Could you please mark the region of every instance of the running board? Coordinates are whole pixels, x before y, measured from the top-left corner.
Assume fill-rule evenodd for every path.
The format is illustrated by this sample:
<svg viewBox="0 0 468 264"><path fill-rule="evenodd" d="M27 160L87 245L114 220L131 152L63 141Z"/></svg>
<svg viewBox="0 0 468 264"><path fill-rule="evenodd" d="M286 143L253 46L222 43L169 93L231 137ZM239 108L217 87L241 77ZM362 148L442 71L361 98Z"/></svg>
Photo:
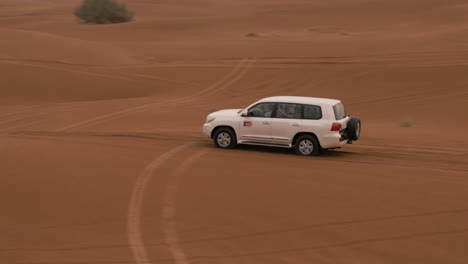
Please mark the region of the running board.
<svg viewBox="0 0 468 264"><path fill-rule="evenodd" d="M263 146L280 147L287 148L291 148L292 146L288 144L280 143L268 143L264 142L248 141L242 141L238 143L240 144L257 145Z"/></svg>

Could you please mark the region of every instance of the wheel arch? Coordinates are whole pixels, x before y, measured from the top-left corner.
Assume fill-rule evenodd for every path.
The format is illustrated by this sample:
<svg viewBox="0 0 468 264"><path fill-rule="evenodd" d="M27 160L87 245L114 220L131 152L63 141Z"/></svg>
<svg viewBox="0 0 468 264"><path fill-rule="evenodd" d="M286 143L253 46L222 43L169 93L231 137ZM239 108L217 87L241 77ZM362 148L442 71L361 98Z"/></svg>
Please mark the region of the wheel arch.
<svg viewBox="0 0 468 264"><path fill-rule="evenodd" d="M319 139L316 135L315 133L311 132L298 132L293 138L292 142L292 146L294 146L298 138L303 135L310 135L314 137L315 137L315 138L319 144L321 148L321 144Z"/></svg>
<svg viewBox="0 0 468 264"><path fill-rule="evenodd" d="M234 127L227 125L218 125L220 126L216 126L211 132L211 139L213 139L215 134L217 131L218 130L222 128L228 128L233 130L235 134L235 135L237 139L237 132L234 128Z"/></svg>

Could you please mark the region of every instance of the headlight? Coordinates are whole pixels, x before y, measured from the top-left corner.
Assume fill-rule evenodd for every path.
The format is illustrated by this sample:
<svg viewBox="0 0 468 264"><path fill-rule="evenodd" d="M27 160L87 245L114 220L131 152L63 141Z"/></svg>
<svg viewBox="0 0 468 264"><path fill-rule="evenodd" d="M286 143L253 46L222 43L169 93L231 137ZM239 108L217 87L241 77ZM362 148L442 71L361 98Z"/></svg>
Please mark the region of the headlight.
<svg viewBox="0 0 468 264"><path fill-rule="evenodd" d="M215 117L211 116L207 116L206 121L206 123L209 123L215 120Z"/></svg>

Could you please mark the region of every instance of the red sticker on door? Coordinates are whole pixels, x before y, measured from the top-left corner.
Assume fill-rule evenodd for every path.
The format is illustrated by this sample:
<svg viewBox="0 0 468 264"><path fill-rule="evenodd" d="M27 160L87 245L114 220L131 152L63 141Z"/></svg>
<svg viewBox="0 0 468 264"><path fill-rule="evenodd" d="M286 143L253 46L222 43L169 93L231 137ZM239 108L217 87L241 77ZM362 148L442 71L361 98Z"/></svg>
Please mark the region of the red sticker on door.
<svg viewBox="0 0 468 264"><path fill-rule="evenodd" d="M250 121L244 121L244 126L252 126L252 122Z"/></svg>

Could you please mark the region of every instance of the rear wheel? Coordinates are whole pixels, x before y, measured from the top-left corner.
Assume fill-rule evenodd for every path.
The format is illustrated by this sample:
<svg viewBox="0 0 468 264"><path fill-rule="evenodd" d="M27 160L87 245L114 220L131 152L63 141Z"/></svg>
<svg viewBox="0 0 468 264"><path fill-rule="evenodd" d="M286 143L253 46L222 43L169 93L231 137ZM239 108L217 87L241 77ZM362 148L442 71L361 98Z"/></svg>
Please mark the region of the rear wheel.
<svg viewBox="0 0 468 264"><path fill-rule="evenodd" d="M361 132L361 121L359 117L351 117L347 124L346 131L349 139L352 140L358 140L360 136Z"/></svg>
<svg viewBox="0 0 468 264"><path fill-rule="evenodd" d="M296 141L294 147L296 154L303 156L315 156L320 154L320 146L318 141L314 136L310 135L301 135Z"/></svg>
<svg viewBox="0 0 468 264"><path fill-rule="evenodd" d="M215 133L213 138L215 145L219 148L226 149L233 148L237 145L237 141L235 133L231 128L219 128Z"/></svg>

